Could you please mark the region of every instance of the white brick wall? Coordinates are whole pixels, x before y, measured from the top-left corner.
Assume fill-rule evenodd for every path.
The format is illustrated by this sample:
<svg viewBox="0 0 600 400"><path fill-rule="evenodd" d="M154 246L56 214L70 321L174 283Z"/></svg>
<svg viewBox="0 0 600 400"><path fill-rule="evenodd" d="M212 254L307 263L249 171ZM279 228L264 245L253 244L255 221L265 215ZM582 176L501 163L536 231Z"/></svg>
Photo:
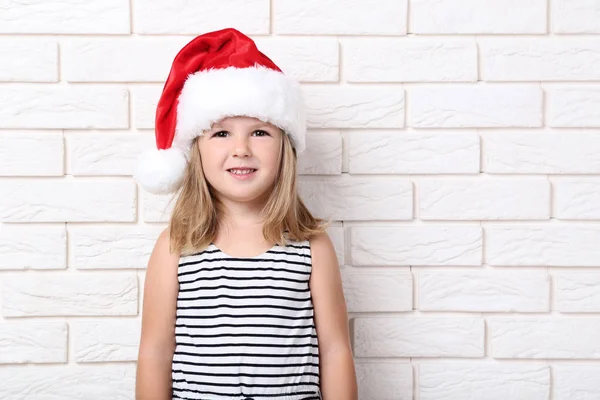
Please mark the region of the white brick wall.
<svg viewBox="0 0 600 400"><path fill-rule="evenodd" d="M456 34L537 34L547 32L547 0L542 0L410 0L412 33L419 34L443 34L447 35Z"/></svg>
<svg viewBox="0 0 600 400"><path fill-rule="evenodd" d="M7 82L56 82L58 79L58 45L56 41L48 40L33 40L19 39L15 40L5 39L0 39L0 52L3 56L3 61L0 67L0 81Z"/></svg>
<svg viewBox="0 0 600 400"><path fill-rule="evenodd" d="M175 52L197 33L233 26L251 35L272 59L303 84L308 105L308 150L299 161L301 193L314 213L335 220L329 231L337 251L348 305L361 400L600 400L600 156L600 0L377 0L280 0L26 0L0 0L0 397L4 400L133 400L144 269L157 234L165 226L171 206L169 196L154 196L138 191L131 177L138 150L152 143L155 106Z"/></svg>
<svg viewBox="0 0 600 400"><path fill-rule="evenodd" d="M138 319L127 319L109 320L103 319L95 321L75 321L70 324L70 330L75 352L75 362L80 363L104 362L117 361L136 361L137 355L141 328Z"/></svg>
<svg viewBox="0 0 600 400"><path fill-rule="evenodd" d="M600 8L596 0L555 0L552 4L553 25L555 33L570 34L595 34L600 33Z"/></svg>
<svg viewBox="0 0 600 400"><path fill-rule="evenodd" d="M545 365L520 365L516 364L504 365L492 365L477 363L467 365L457 363L445 364L423 363L420 368L421 400L448 400L462 398L467 392L472 398L483 399L487 398L494 399L529 400L534 399L548 399L550 391L550 374L549 367Z"/></svg>
<svg viewBox="0 0 600 400"><path fill-rule="evenodd" d="M89 85L84 86L72 85L46 85L16 84L14 85L3 85L0 94L0 129L45 129L49 128L58 129L87 129L92 128L105 129L128 128L128 95L127 91L118 87L101 87Z"/></svg>

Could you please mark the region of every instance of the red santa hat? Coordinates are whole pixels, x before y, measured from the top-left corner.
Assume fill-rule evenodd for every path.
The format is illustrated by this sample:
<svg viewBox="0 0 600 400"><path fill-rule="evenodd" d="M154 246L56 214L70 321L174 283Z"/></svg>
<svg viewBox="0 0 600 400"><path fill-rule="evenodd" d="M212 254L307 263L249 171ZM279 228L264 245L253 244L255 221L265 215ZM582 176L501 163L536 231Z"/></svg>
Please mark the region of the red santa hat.
<svg viewBox="0 0 600 400"><path fill-rule="evenodd" d="M235 29L224 29L196 37L177 54L157 106L155 128L156 148L143 153L139 158L135 179L144 189L152 193L172 193L180 187L185 171L192 142L214 123L228 116L247 116L256 118L279 127L290 137L298 154L305 149L306 120L301 90L298 82L292 78L283 74L280 68L257 48L256 44L251 39Z"/></svg>

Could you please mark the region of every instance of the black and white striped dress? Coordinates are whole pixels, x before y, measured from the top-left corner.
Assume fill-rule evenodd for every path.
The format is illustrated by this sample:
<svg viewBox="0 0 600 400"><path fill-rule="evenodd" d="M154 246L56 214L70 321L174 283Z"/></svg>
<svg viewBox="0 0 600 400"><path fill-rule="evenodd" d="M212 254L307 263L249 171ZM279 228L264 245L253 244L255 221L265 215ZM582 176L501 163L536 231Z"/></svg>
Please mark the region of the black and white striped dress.
<svg viewBox="0 0 600 400"><path fill-rule="evenodd" d="M180 257L178 273L179 285L176 326L176 347L172 364L173 399L226 400L320 400L319 373L319 352L309 282L311 271L311 251L308 241L290 243L287 247L275 246L257 257L239 258L231 257L212 244L201 253Z"/></svg>

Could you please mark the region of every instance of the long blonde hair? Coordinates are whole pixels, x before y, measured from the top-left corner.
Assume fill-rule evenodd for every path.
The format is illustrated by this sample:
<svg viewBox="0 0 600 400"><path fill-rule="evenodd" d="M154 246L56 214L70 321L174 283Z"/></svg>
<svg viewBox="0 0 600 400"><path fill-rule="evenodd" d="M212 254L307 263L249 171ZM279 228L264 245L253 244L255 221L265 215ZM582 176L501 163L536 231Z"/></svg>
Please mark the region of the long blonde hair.
<svg viewBox="0 0 600 400"><path fill-rule="evenodd" d="M183 182L171 215L169 224L170 232L171 251L176 251L183 255L191 254L204 249L216 238L219 217L222 212L221 205L217 202L212 188L206 180L202 166L200 152L197 144L198 136L192 143L190 157ZM263 221L263 236L268 242L284 245L289 241L302 241L322 232L326 229L329 222L313 216L299 196L297 190L297 161L296 152L287 133L282 135L282 153L279 170L270 195L261 214Z"/></svg>

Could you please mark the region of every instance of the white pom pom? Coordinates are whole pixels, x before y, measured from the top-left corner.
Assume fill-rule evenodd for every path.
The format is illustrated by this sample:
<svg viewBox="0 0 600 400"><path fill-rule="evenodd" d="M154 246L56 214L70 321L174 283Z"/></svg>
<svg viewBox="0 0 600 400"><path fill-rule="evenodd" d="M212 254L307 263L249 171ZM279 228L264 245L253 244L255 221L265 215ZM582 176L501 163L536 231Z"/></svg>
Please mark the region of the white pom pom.
<svg viewBox="0 0 600 400"><path fill-rule="evenodd" d="M137 169L133 177L143 189L151 193L158 194L166 194L175 192L180 186L183 180L187 163L187 157L181 149L173 147L165 150L154 149L148 150L142 153L138 161Z"/></svg>

